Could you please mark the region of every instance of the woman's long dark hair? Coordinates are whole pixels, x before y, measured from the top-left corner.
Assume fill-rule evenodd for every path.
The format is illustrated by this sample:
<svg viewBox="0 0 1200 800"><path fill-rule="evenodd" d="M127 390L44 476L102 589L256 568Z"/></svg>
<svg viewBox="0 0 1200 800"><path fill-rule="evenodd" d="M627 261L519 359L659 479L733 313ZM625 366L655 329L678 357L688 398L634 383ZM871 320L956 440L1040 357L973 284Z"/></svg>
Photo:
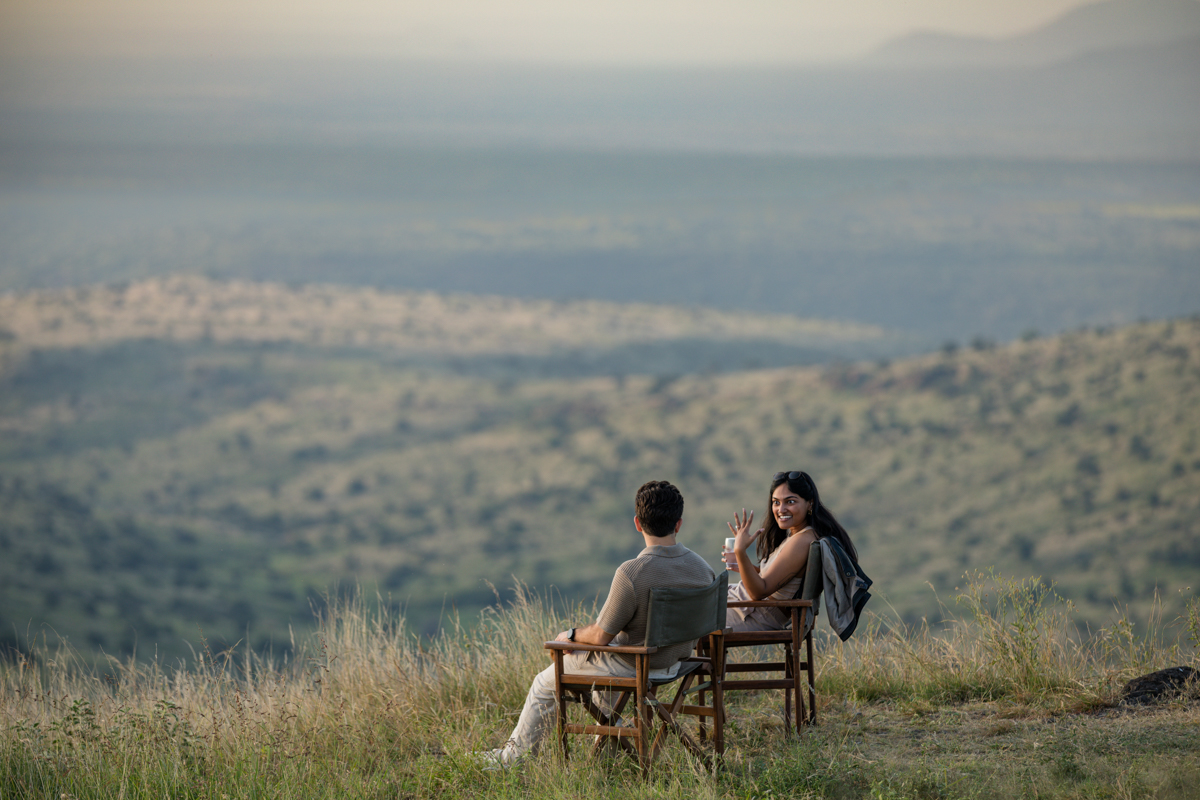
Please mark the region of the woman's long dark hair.
<svg viewBox="0 0 1200 800"><path fill-rule="evenodd" d="M781 473L773 480L769 491L767 521L755 542L760 565L787 539L788 531L779 527L772 509L773 493L777 487L787 482L789 489L810 503L810 515L807 521L814 529L819 539L829 536L835 537L853 560L858 561L857 552L847 532L820 500L818 491L812 478L805 472L794 471Z"/></svg>

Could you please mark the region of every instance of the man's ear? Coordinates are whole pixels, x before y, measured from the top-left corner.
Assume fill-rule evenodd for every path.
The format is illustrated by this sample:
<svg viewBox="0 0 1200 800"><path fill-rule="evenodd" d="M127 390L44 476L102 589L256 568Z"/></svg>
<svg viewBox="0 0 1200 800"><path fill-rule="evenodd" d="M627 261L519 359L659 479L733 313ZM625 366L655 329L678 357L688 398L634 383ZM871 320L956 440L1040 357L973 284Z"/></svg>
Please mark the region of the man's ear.
<svg viewBox="0 0 1200 800"><path fill-rule="evenodd" d="M644 533L640 520L635 514L634 519L634 525L636 530L640 533Z"/></svg>
<svg viewBox="0 0 1200 800"><path fill-rule="evenodd" d="M675 523L674 530L674 534L678 534L681 528L682 522L682 517Z"/></svg>

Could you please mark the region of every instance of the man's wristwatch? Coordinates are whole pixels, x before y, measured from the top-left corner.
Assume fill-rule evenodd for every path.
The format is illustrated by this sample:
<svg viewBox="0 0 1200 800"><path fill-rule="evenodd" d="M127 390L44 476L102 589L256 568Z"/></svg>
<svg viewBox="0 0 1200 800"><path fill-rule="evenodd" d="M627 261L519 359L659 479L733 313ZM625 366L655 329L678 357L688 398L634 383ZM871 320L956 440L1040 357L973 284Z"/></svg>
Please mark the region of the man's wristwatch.
<svg viewBox="0 0 1200 800"><path fill-rule="evenodd" d="M571 628L568 637L568 641L575 642L576 628Z"/></svg>

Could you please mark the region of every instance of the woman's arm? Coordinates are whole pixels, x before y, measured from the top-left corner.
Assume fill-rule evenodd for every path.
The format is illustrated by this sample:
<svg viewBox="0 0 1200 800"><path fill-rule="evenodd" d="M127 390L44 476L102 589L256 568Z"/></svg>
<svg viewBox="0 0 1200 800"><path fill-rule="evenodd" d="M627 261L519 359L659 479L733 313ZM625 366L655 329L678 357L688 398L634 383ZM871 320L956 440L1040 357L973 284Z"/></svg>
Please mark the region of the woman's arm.
<svg viewBox="0 0 1200 800"><path fill-rule="evenodd" d="M778 553L761 573L751 562L748 553L748 547L755 537L749 533L753 512L746 513L744 517L735 516L735 522L728 525L735 536L734 554L737 560L738 570L748 595L754 600L761 600L770 596L806 566L809 548L816 539L816 533L810 529L786 539L779 547Z"/></svg>

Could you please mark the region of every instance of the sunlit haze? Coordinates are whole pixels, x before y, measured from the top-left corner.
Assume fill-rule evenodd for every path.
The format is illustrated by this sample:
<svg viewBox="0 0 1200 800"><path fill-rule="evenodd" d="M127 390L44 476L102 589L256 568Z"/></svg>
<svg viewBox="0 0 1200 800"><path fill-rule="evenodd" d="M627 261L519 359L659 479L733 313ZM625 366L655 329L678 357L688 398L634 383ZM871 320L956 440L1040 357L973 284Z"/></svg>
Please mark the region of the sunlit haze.
<svg viewBox="0 0 1200 800"><path fill-rule="evenodd" d="M4 52L17 58L37 55L233 57L301 56L619 64L747 64L802 63L852 57L893 36L919 29L988 36L1004 36L1032 29L1081 4L1083 0L847 0L836 2L809 0L613 0L590 4L577 0L407 0L393 3L380 0L290 0L182 2L178 0L5 0L0 21Z"/></svg>
<svg viewBox="0 0 1200 800"><path fill-rule="evenodd" d="M1200 0L0 0L0 686L0 782L51 797L128 783L129 800L242 780L240 791L325 797L345 786L485 795L488 778L464 756L513 719L520 705L484 704L441 655L470 642L506 642L522 670L562 610L597 608L618 565L645 544L630 525L636 488L651 478L676 481L688 499L683 543L716 565L734 510L760 510L775 470L809 469L875 578L885 630L930 634L961 587L1005 584L1013 602L1046 601L1057 630L1099 630L1117 609L1130 619L1195 621L1200 528ZM1065 727L1057 750L1026 747L1055 723L1036 709L1095 708L1116 698L1108 649L1085 679L1033 676L1010 697L1037 712L993 725L1001 680L973 680L987 702L960 712L961 665L946 656L942 687L992 758L960 782L961 748L892 780L911 738L896 711L897 755L830 766L807 790L841 794L953 774L958 793L990 790L1015 742L1036 778L1088 744ZM411 704L386 683L407 674L428 702L411 736L395 722ZM781 775L808 776L774 722L753 740L783 754ZM1143 769L1147 790L1176 769L1191 737ZM586 781L540 790L533 762L523 772L535 800L583 793ZM1073 797L1082 784L1073 762L1047 793ZM1148 753L1174 729L1153 735L1114 718ZM1118 775L1104 746L1087 781ZM460 661L497 676L477 647ZM813 734L841 747L838 718ZM350 705L364 710L360 727L341 735ZM979 594L954 614L981 621ZM336 617L356 586L366 606ZM226 692L253 677L262 694ZM866 710L891 709L900 687ZM834 693L820 713L851 707ZM730 795L757 791L733 776ZM894 636L871 652L897 653Z"/></svg>

